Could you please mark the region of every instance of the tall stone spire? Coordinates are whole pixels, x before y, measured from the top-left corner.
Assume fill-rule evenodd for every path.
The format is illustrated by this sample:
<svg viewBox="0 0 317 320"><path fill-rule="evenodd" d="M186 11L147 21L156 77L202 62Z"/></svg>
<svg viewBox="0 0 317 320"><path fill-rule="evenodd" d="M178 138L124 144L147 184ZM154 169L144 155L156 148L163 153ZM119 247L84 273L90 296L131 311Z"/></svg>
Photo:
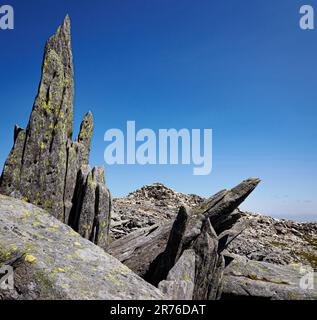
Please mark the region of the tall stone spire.
<svg viewBox="0 0 317 320"><path fill-rule="evenodd" d="M79 204L73 202L81 199L75 194L76 190L77 176L82 166L88 166L91 139L93 128L93 118L91 113L87 113L81 125L80 134L73 143L72 138L73 129L74 71L71 44L71 26L70 19L67 15L63 23L46 43L42 68L42 73L37 96L35 100L28 124L26 129L22 129L16 126L14 132L14 145L5 164L0 183L0 193L18 197L22 197L26 200L47 210L57 218L65 223L69 223L69 215L74 207L82 208ZM94 221L95 212L84 213L93 215L90 221ZM110 201L110 193L103 196ZM109 216L110 211L99 216ZM101 207L92 203L89 207ZM98 201L99 198L94 198L90 201ZM73 215L81 213L73 211ZM105 187L104 193L109 193ZM86 237L93 237L86 233ZM104 226L108 223L100 223ZM111 207L108 203L106 207Z"/></svg>

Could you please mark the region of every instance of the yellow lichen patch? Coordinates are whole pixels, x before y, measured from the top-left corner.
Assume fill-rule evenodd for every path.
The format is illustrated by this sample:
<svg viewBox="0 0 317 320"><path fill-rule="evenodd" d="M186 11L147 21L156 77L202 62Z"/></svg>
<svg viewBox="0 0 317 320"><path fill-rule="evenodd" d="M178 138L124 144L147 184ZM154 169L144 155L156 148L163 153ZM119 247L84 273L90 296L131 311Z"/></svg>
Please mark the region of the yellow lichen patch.
<svg viewBox="0 0 317 320"><path fill-rule="evenodd" d="M29 254L28 253L25 257L25 261L29 263L35 263L37 259L35 259L37 258Z"/></svg>
<svg viewBox="0 0 317 320"><path fill-rule="evenodd" d="M124 283L117 278L117 277L110 273L109 272L108 276L111 281L120 286L124 285L122 284Z"/></svg>
<svg viewBox="0 0 317 320"><path fill-rule="evenodd" d="M58 268L58 271L62 273L65 273L66 270L62 268Z"/></svg>
<svg viewBox="0 0 317 320"><path fill-rule="evenodd" d="M52 233L56 232L59 228L59 227L56 223L55 225L48 227L45 229Z"/></svg>
<svg viewBox="0 0 317 320"><path fill-rule="evenodd" d="M28 218L32 216L32 213L28 211L24 210L24 215L23 213L24 218Z"/></svg>
<svg viewBox="0 0 317 320"><path fill-rule="evenodd" d="M43 107L48 114L52 112L51 111L50 101L45 101L45 99L43 99Z"/></svg>
<svg viewBox="0 0 317 320"><path fill-rule="evenodd" d="M11 259L13 256L13 252L9 251L0 251L0 260L4 260Z"/></svg>
<svg viewBox="0 0 317 320"><path fill-rule="evenodd" d="M34 227L38 227L41 223L37 221L36 221L32 223L33 228Z"/></svg>
<svg viewBox="0 0 317 320"><path fill-rule="evenodd" d="M78 242L74 242L74 245L78 247L80 247L82 245Z"/></svg>
<svg viewBox="0 0 317 320"><path fill-rule="evenodd" d="M44 150L46 147L45 143L43 142L41 142L40 147L41 150Z"/></svg>
<svg viewBox="0 0 317 320"><path fill-rule="evenodd" d="M107 221L103 221L105 222L102 222L101 227L102 228L108 227L107 226Z"/></svg>
<svg viewBox="0 0 317 320"><path fill-rule="evenodd" d="M13 251L17 251L17 249L18 249L16 245L12 244L11 243L11 247Z"/></svg>

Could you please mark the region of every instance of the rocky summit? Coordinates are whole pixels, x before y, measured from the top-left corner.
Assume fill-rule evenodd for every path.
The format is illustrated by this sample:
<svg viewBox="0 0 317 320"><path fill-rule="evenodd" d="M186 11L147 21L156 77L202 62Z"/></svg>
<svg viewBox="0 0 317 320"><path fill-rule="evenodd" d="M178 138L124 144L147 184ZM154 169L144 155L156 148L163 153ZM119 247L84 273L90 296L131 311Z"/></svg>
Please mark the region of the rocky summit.
<svg viewBox="0 0 317 320"><path fill-rule="evenodd" d="M179 208L182 204L191 207L202 202L204 199L196 195L188 195L177 192L160 183L155 183L149 186L145 186L131 193L126 197L113 199L113 208L110 234L113 239L118 239L140 228L154 225L158 223L167 222L176 216Z"/></svg>
<svg viewBox="0 0 317 320"><path fill-rule="evenodd" d="M46 42L40 84L27 127L23 129L16 126L14 130L14 144L4 166L0 182L0 270L13 269L13 285L9 286L0 271L0 299L28 300L39 299L59 300L63 299L149 299L182 300L256 299L317 299L316 277L312 270L317 268L317 224L279 220L239 210L240 206L256 188L261 181L257 178L246 179L230 189L224 189L206 199L196 195L188 195L177 192L159 183L143 187L125 197L112 200L110 192L106 186L104 167L89 167L90 144L93 132L93 115L88 111L82 122L78 136L73 141L73 127L74 71L72 59L70 18L66 17L56 33Z"/></svg>
<svg viewBox="0 0 317 320"><path fill-rule="evenodd" d="M240 216L238 222L244 221L247 226L241 234L233 241L228 246L228 252L246 257L251 260L267 262L282 265L286 265L294 263L301 263L305 265L309 265L317 270L317 223L303 223L282 219L275 219L266 215L240 211L238 208L236 211ZM176 217L179 207L184 204L191 208L193 208L207 200L197 195L189 195L180 193L159 183L152 184L154 185L145 186L123 198L118 198L113 200L113 214L110 233L113 240L117 240L133 232L141 232L147 228L152 228L172 220Z"/></svg>

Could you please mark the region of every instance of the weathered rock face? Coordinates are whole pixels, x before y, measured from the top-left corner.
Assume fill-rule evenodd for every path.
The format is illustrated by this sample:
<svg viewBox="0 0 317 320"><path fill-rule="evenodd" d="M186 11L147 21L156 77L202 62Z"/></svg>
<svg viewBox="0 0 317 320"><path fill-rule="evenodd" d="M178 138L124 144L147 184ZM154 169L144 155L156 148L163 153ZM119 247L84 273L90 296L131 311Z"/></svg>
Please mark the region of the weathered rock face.
<svg viewBox="0 0 317 320"><path fill-rule="evenodd" d="M174 223L165 251L157 257L156 261L152 264L152 269L146 277L150 283L156 285L167 278L168 274L187 249L193 249L195 253L195 264L194 293L193 298L196 300L214 300L219 298L221 294L221 285L224 263L222 255L218 245L219 239L218 237L219 233L231 228L237 220L235 210L255 188L261 180L258 179L249 179L244 181L234 188L230 190L218 193L193 210L194 212L181 208L177 218Z"/></svg>
<svg viewBox="0 0 317 320"><path fill-rule="evenodd" d="M240 220L247 223L242 233L236 238L228 231L227 235L223 234L221 242L228 243L228 251L248 258L252 260L268 262L280 265L287 265L291 263L300 263L311 266L317 270L317 222L303 223L287 220L281 220L259 214L244 212L238 209L230 215L231 225L236 219L239 225ZM166 229L163 225L169 224L170 229L182 202L195 211L199 204L205 203L209 201L197 196L181 194L159 184L146 186L124 198L114 199L113 204L113 217L110 234L114 238L115 250L120 255L125 251L125 258L135 245L143 241L147 244L150 237L153 246L149 244L146 257L150 260L155 248L153 234L165 233L166 239ZM127 240L127 246L124 250L120 245L119 238ZM125 263L135 264L129 257ZM138 234L142 234L143 239L136 240ZM141 251L140 245L135 251ZM164 202L158 200L164 197ZM164 196L158 195L162 191ZM156 243L162 243L159 239Z"/></svg>
<svg viewBox="0 0 317 320"><path fill-rule="evenodd" d="M232 260L227 268L225 269L222 299L256 299L279 300L306 300L308 299L317 300L317 291L316 286L317 280L316 275L312 271L300 265L281 266L269 263L249 260L247 258L235 255L228 255Z"/></svg>
<svg viewBox="0 0 317 320"><path fill-rule="evenodd" d="M117 260L106 253L99 247L90 242L43 210L31 204L15 199L0 195L0 267L4 265L11 265L14 269L14 289L0 289L0 299L31 300L37 299L46 300L66 299L77 300L100 300L125 299L129 300L148 299L164 299L164 295L157 289L146 282Z"/></svg>
<svg viewBox="0 0 317 320"><path fill-rule="evenodd" d="M236 209L256 187L260 179L249 179L244 181L236 187L230 190L218 193L192 210L182 206L173 224L171 222L137 231L112 243L108 251L153 285L158 286L173 299L219 299L221 295L222 279L224 267L222 252L236 235L242 232L238 227L232 228L240 216ZM187 269L188 274L186 276L188 283L182 279L175 277L175 270L184 270L184 265L191 266L191 270ZM195 258L191 259L187 250L194 252ZM215 223L215 230L211 222ZM231 229L230 233L225 230Z"/></svg>
<svg viewBox="0 0 317 320"><path fill-rule="evenodd" d="M21 129L16 126L14 132L14 145L4 167L0 183L0 193L26 199L28 201L50 212L53 216L66 223L70 223L70 214L75 211L74 204L81 209L72 214L80 221L77 230L85 237L103 245L107 242L110 213L111 207L109 203L111 199L109 192L104 185L103 168L96 168L88 174L87 188L84 188L81 198L75 191L83 189L76 185L78 178L78 173L82 167L88 165L93 126L93 118L90 112L86 114L81 125L80 132L76 140L72 142L73 124L74 73L72 58L70 27L70 18L66 17L63 24L51 38L46 43L42 69L42 75L37 96L35 100L32 112L26 129ZM78 199L85 203L78 203Z"/></svg>
<svg viewBox="0 0 317 320"><path fill-rule="evenodd" d="M79 234L104 248L106 248L108 244L108 237L110 225L111 199L110 191L105 187L104 174L104 170L101 168L95 168L92 170L87 166L82 166L77 177L76 189L74 202L75 204L72 208L68 221L69 225L73 227L73 229L79 232Z"/></svg>
<svg viewBox="0 0 317 320"><path fill-rule="evenodd" d="M191 249L185 250L183 254L168 274L167 279L160 282L159 285L159 289L168 297L172 300L191 300L193 299L195 283L195 251Z"/></svg>
<svg viewBox="0 0 317 320"><path fill-rule="evenodd" d="M160 253L164 252L169 236L173 224L170 222L162 225L156 225L135 231L122 238L115 241L110 244L107 251L143 278L145 278L149 271L150 266Z"/></svg>
<svg viewBox="0 0 317 320"><path fill-rule="evenodd" d="M111 243L109 252L142 277L154 283L171 299L185 299L198 298L196 294L204 294L209 283L209 298L218 299L316 299L316 290L304 290L299 287L300 280L305 274L300 272L297 266L303 265L303 269L312 267L316 269L317 223L300 223L292 221L274 219L266 216L244 212L237 209L228 214L231 210L240 204L258 183L257 179L252 179L244 182L232 190L220 192L207 200L202 199L197 203L192 200L196 197L181 195L192 209L185 212L193 211L190 215L198 219L186 219L188 239L193 239L200 234L202 238L196 248L191 245L185 245L184 254L179 254L179 249L174 248L179 246L178 236L172 238L171 244L167 246L172 231L175 213L178 203L168 199L174 199L171 189L165 188L145 187L125 198L114 201L115 211L117 215L114 235L120 237L119 230L129 234ZM216 259L215 241L210 241L208 246L206 239L213 238L211 233L202 232L202 224L198 214L209 216L218 238L217 249L218 258L211 279L206 278L206 272L202 272L201 288L197 292L197 287L192 291L192 286L198 279L192 277L193 272L196 268L196 262L205 261L199 257L206 257L206 262L210 257L203 254L204 248L209 247L206 251ZM129 229L129 223L134 215L141 216L146 227L138 226ZM165 205L160 205L160 196L156 193L162 189L169 194ZM234 261L226 268L224 258L232 253L236 253ZM161 265L157 271L159 279L153 279L153 269L157 268L159 260ZM176 225L176 236L182 229L182 218ZM154 220L155 225L146 222L147 216ZM189 255L188 250L195 253L195 260ZM179 273L179 277L175 276L175 269ZM315 276L314 281L315 289L317 281ZM175 251L180 259L175 258ZM191 267L194 260L195 268Z"/></svg>
<svg viewBox="0 0 317 320"><path fill-rule="evenodd" d="M53 215L61 220L63 219L64 204L63 200L65 179L67 167L67 140L72 137L73 125L73 104L74 88L72 55L70 39L70 20L66 18L63 25L59 28L56 34L49 39L46 45L42 69L42 77L27 128L26 130L15 130L15 145L5 165L1 186L1 193L9 194L13 191L19 190L21 194L31 202L49 210Z"/></svg>

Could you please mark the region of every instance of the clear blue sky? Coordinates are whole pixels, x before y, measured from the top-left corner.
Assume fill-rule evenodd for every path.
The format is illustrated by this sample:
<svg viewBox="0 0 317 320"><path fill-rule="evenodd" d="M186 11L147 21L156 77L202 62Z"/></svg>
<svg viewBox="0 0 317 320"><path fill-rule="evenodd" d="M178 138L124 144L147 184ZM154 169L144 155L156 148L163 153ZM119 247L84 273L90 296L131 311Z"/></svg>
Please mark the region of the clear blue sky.
<svg viewBox="0 0 317 320"><path fill-rule="evenodd" d="M95 128L90 162L94 165L104 165L103 155L106 145L103 140L104 132L111 128L125 128L127 120L135 120L138 128L177 128L212 128L214 133L213 158L213 171L210 176L194 177L190 166L106 166L106 182L115 196L121 196L143 185L159 181L179 191L207 196L223 188L228 188L251 176L259 176L264 182L244 204L242 208L278 217L287 217L304 220L317 220L316 126L317 108L317 31L303 31L299 29L299 8L307 1L285 0L198 0L103 0L85 1L37 0L19 1L7 0L15 8L15 31L0 31L0 102L1 106L0 129L0 164L1 168L12 146L14 124L26 125L37 90L45 41L62 21L67 12L71 16L75 73L75 134L86 111L91 109L95 118Z"/></svg>

